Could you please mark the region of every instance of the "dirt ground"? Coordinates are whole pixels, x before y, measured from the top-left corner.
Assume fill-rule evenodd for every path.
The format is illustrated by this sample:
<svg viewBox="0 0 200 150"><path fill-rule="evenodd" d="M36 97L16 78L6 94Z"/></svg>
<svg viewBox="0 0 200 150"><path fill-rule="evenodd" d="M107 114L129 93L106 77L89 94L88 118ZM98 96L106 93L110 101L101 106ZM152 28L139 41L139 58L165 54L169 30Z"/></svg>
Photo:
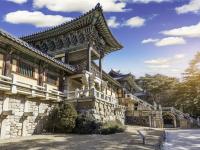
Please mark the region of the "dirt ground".
<svg viewBox="0 0 200 150"><path fill-rule="evenodd" d="M36 135L28 137L22 137L10 139L6 139L0 140L0 150L120 150L124 149L127 150L131 149L138 150L154 150L159 138L163 131L158 129L153 129L131 126L127 126L126 132L122 133L107 135L86 135L64 134L56 134ZM137 131L137 130L141 130L142 132L146 134L146 143L144 146L143 144L140 136Z"/></svg>

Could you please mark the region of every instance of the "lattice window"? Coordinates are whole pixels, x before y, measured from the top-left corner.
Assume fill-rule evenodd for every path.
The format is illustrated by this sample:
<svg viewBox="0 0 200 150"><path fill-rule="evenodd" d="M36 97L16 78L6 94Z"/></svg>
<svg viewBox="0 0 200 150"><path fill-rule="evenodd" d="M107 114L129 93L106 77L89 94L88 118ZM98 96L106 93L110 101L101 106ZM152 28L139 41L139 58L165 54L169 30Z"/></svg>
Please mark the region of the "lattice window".
<svg viewBox="0 0 200 150"><path fill-rule="evenodd" d="M76 35L71 34L73 35L71 35L72 44L75 45L79 42L78 41Z"/></svg>
<svg viewBox="0 0 200 150"><path fill-rule="evenodd" d="M70 38L68 37L66 37L65 40L66 47L69 47L71 43Z"/></svg>
<svg viewBox="0 0 200 150"><path fill-rule="evenodd" d="M85 38L83 33L80 33L79 35L79 39L80 43L84 43L85 42Z"/></svg>
<svg viewBox="0 0 200 150"><path fill-rule="evenodd" d="M48 44L49 50L51 51L55 50L55 46L56 48L54 41L49 41Z"/></svg>
<svg viewBox="0 0 200 150"><path fill-rule="evenodd" d="M57 48L59 49L63 48L63 44L64 45L62 40L60 39L58 39L56 43Z"/></svg>
<svg viewBox="0 0 200 150"><path fill-rule="evenodd" d="M34 73L34 67L32 67L32 66L28 64L23 62L19 62L18 71L18 73L24 76L31 77L33 77Z"/></svg>
<svg viewBox="0 0 200 150"><path fill-rule="evenodd" d="M43 52L47 52L48 51L48 47L46 43L43 43L41 47L41 49Z"/></svg>

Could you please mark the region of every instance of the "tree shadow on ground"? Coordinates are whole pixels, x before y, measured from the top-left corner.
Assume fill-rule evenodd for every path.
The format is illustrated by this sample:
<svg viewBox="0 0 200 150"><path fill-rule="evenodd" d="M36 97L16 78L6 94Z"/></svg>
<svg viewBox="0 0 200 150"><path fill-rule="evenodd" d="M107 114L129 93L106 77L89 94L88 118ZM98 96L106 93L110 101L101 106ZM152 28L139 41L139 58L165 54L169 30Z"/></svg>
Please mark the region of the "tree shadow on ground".
<svg viewBox="0 0 200 150"><path fill-rule="evenodd" d="M20 140L16 141L9 140L8 142L0 143L0 149L3 150L55 150L95 150L100 150L104 149L115 150L122 149L129 150L127 149L142 150L153 150L154 148L155 140L159 137L148 135L147 142L144 146L142 143L142 141L138 134L129 132L123 132L125 133L121 133L109 135L77 135L73 134L45 135L41 135L30 137L29 138L29 139L24 138Z"/></svg>

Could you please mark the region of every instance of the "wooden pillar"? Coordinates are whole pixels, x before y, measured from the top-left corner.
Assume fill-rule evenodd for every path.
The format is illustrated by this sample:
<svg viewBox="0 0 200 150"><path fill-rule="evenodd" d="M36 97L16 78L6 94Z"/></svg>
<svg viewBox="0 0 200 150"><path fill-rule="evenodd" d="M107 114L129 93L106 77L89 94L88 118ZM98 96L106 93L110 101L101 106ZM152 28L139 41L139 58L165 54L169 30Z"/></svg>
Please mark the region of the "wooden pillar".
<svg viewBox="0 0 200 150"><path fill-rule="evenodd" d="M88 45L87 54L87 71L90 72L91 72L91 45L89 41Z"/></svg>
<svg viewBox="0 0 200 150"><path fill-rule="evenodd" d="M59 91L64 92L64 72L62 71L60 71L60 72L59 76L60 74L59 79Z"/></svg>
<svg viewBox="0 0 200 150"><path fill-rule="evenodd" d="M41 86L43 86L44 78L44 64L41 60L39 63L39 67L38 71L39 73L38 84Z"/></svg>
<svg viewBox="0 0 200 150"><path fill-rule="evenodd" d="M102 63L103 55L103 51L101 50L100 52L99 65L100 78L102 79Z"/></svg>
<svg viewBox="0 0 200 150"><path fill-rule="evenodd" d="M111 90L111 97L113 94L113 87L111 82L110 86Z"/></svg>
<svg viewBox="0 0 200 150"><path fill-rule="evenodd" d="M11 74L11 64L12 66L11 62L12 56L11 58L12 52L11 48L9 45L7 48L7 54L5 56L5 61L4 59L5 63L4 68L4 73L2 73L6 76L10 76Z"/></svg>
<svg viewBox="0 0 200 150"><path fill-rule="evenodd" d="M66 51L65 54L65 63L68 64L69 64L69 51Z"/></svg>

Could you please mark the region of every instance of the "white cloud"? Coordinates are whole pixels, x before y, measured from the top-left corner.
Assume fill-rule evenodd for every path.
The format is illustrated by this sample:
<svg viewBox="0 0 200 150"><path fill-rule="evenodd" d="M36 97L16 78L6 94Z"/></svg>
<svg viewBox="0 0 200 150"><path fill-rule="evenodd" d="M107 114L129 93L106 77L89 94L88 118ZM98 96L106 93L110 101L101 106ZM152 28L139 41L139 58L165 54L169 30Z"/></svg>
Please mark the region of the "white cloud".
<svg viewBox="0 0 200 150"><path fill-rule="evenodd" d="M181 59L185 57L185 55L183 54L177 54L173 57L176 59Z"/></svg>
<svg viewBox="0 0 200 150"><path fill-rule="evenodd" d="M143 26L144 25L146 20L145 19L138 16L134 17L133 17L127 20L124 25L127 26L134 28Z"/></svg>
<svg viewBox="0 0 200 150"><path fill-rule="evenodd" d="M196 13L200 12L200 0L191 0L189 3L179 7L175 7L177 8L175 9L178 14L182 14L191 12L192 13Z"/></svg>
<svg viewBox="0 0 200 150"><path fill-rule="evenodd" d="M107 12L122 12L126 11L126 5L127 5L126 1L120 0L33 0L33 4L35 8L43 8L45 7L52 11L70 12L85 12L95 7L96 4L99 3L102 5L104 11Z"/></svg>
<svg viewBox="0 0 200 150"><path fill-rule="evenodd" d="M112 28L116 28L120 26L120 24L121 23L117 22L117 18L115 16L111 16L113 17L110 17L107 21L108 26Z"/></svg>
<svg viewBox="0 0 200 150"><path fill-rule="evenodd" d="M159 39L151 39L153 38L144 39L141 43L143 44L154 43L155 46L160 47L164 46L179 45L186 44L186 42L184 38L180 37L165 37L167 38Z"/></svg>
<svg viewBox="0 0 200 150"><path fill-rule="evenodd" d="M140 43L145 44L150 43L154 43L158 41L159 41L159 39L155 39L150 38L146 39L145 39Z"/></svg>
<svg viewBox="0 0 200 150"><path fill-rule="evenodd" d="M173 0L131 0L135 3L143 3L147 4L153 2L159 3L164 2L169 2Z"/></svg>
<svg viewBox="0 0 200 150"><path fill-rule="evenodd" d="M157 58L159 59L154 59L145 61L144 63L152 65L165 65L169 63L169 58Z"/></svg>
<svg viewBox="0 0 200 150"><path fill-rule="evenodd" d="M25 3L29 0L7 0L7 1L19 4L21 4Z"/></svg>
<svg viewBox="0 0 200 150"><path fill-rule="evenodd" d="M149 66L148 67L148 68L153 69L165 69L170 68L170 65L151 65Z"/></svg>
<svg viewBox="0 0 200 150"><path fill-rule="evenodd" d="M150 60L147 60L143 62L148 65L147 66L147 67L154 70L160 69L164 69L171 68L171 72L173 69L173 72L175 72L172 67L173 66L177 63L178 63L185 58L185 55L183 54L177 54L171 57L163 58L158 58Z"/></svg>
<svg viewBox="0 0 200 150"><path fill-rule="evenodd" d="M33 25L37 27L50 27L58 25L63 23L72 19L73 18L68 17L64 17L59 15L46 15L41 12L37 11L33 12L19 10L19 11L7 13L4 19L7 22L14 24L29 24Z"/></svg>
<svg viewBox="0 0 200 150"><path fill-rule="evenodd" d="M198 24L189 26L184 26L179 28L175 28L170 30L162 31L161 33L165 35L172 36L176 36L189 37L191 38L196 37L200 37L200 21Z"/></svg>
<svg viewBox="0 0 200 150"><path fill-rule="evenodd" d="M168 37L164 38L155 43L155 46L161 47L164 46L179 45L186 44L186 40L185 42L184 38L180 37Z"/></svg>

